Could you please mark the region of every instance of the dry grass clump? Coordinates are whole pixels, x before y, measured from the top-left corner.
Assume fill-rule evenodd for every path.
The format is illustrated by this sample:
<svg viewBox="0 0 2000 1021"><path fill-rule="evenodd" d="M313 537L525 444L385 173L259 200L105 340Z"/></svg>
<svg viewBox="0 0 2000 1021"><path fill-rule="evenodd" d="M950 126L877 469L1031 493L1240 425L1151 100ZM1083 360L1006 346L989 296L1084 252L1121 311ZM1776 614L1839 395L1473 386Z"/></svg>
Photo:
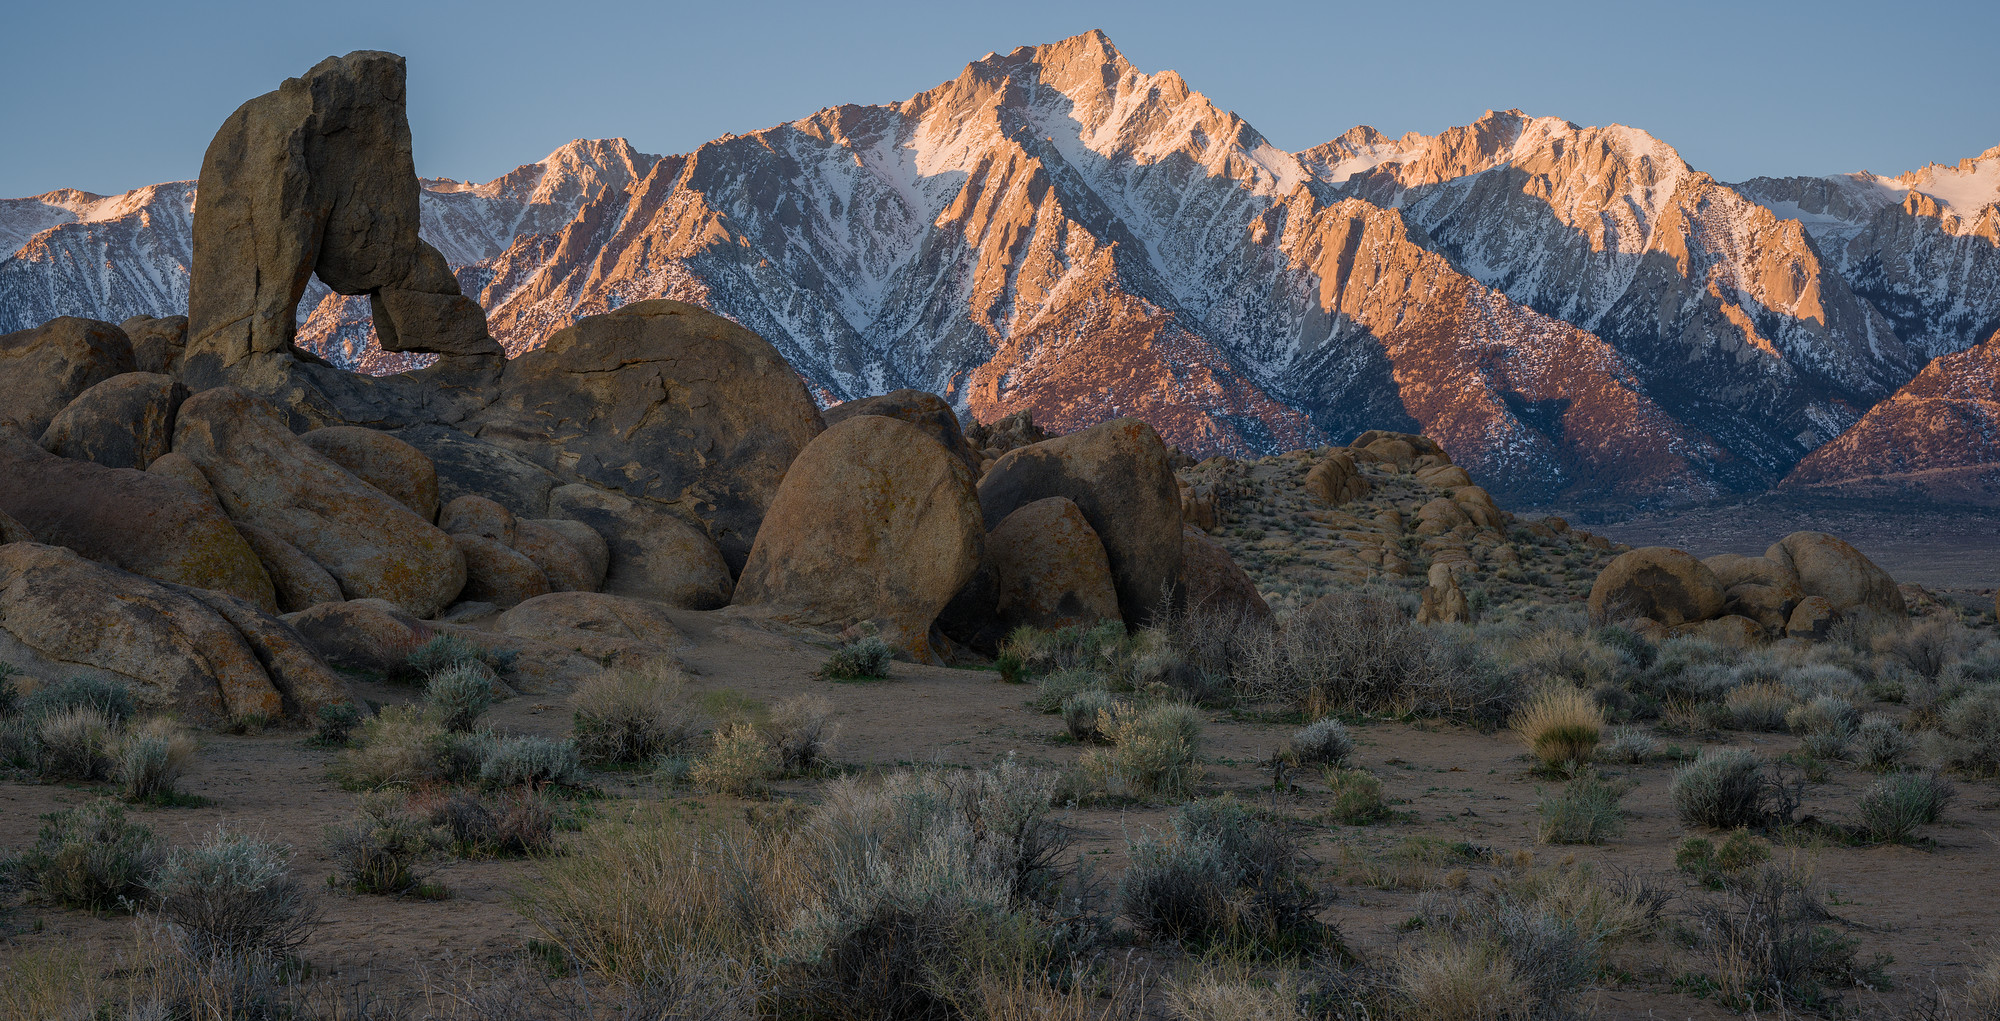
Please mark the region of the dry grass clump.
<svg viewBox="0 0 2000 1021"><path fill-rule="evenodd" d="M1634 765L1648 762L1661 752L1659 741L1644 731L1636 728L1620 728L1612 732L1610 739L1599 745L1594 753L1596 761L1604 763Z"/></svg>
<svg viewBox="0 0 2000 1021"><path fill-rule="evenodd" d="M779 773L790 776L805 775L823 767L832 751L837 727L833 720L833 707L827 699L816 695L800 695L775 704L762 732L770 747Z"/></svg>
<svg viewBox="0 0 2000 1021"><path fill-rule="evenodd" d="M1765 759L1752 750L1735 748L1705 748L1694 762L1676 771L1669 790L1677 815L1685 825L1725 829L1756 825L1766 819L1769 794L1764 774Z"/></svg>
<svg viewBox="0 0 2000 1021"><path fill-rule="evenodd" d="M1310 1016L1303 1005L1310 995L1293 972L1284 972L1269 980L1262 980L1244 973L1248 969L1204 969L1174 982L1166 988L1166 1000L1169 1016L1174 1021L1306 1021Z"/></svg>
<svg viewBox="0 0 2000 1021"><path fill-rule="evenodd" d="M1342 769L1335 767L1324 767L1323 776L1335 800L1326 813L1335 821L1349 825L1366 825L1388 816L1388 808L1382 797L1380 781L1372 774L1362 769Z"/></svg>
<svg viewBox="0 0 2000 1021"><path fill-rule="evenodd" d="M1559 795L1542 800L1536 807L1540 820L1538 839L1546 844L1599 844L1623 832L1624 822L1620 801L1632 788L1630 784L1606 782L1593 771L1586 770L1567 783Z"/></svg>
<svg viewBox="0 0 2000 1021"><path fill-rule="evenodd" d="M1201 775L1199 756L1202 722L1199 712L1190 706L1173 702L1156 702L1133 707L1119 702L1101 713L1097 729L1112 744L1112 748L1088 750L1079 760L1079 767L1097 792L1116 797L1188 799Z"/></svg>
<svg viewBox="0 0 2000 1021"><path fill-rule="evenodd" d="M751 723L736 722L713 733L711 749L695 761L689 775L691 781L710 792L740 797L764 796L769 790L769 782L777 771L778 766L770 745Z"/></svg>
<svg viewBox="0 0 2000 1021"><path fill-rule="evenodd" d="M1417 905L1425 939L1404 951L1397 963L1398 1017L1425 1019L1540 1019L1577 1017L1579 995L1596 971L1604 938L1556 909L1538 902L1531 888L1511 892L1504 885L1470 896L1443 890L1431 891Z"/></svg>
<svg viewBox="0 0 2000 1021"><path fill-rule="evenodd" d="M547 852L554 848L556 821L555 813L541 791L517 786L490 799L471 792L437 792L413 799L411 809L447 838L454 855L465 858L524 857Z"/></svg>
<svg viewBox="0 0 2000 1021"><path fill-rule="evenodd" d="M424 702L431 708L433 717L447 730L456 733L469 733L474 730L480 717L493 706L497 698L492 671L480 662L467 662L451 666L429 675L424 691Z"/></svg>
<svg viewBox="0 0 2000 1021"><path fill-rule="evenodd" d="M576 743L583 760L600 763L643 763L662 756L683 756L694 746L704 727L703 717L690 698L686 674L673 661L657 660L635 668L608 669L582 681L568 698Z"/></svg>
<svg viewBox="0 0 2000 1021"><path fill-rule="evenodd" d="M18 714L35 721L68 710L83 708L95 710L112 726L122 724L137 712L130 689L120 682L96 675L78 674L57 682L44 685L18 701Z"/></svg>
<svg viewBox="0 0 2000 1021"><path fill-rule="evenodd" d="M1547 626L1508 647L1507 658L1513 669L1531 682L1562 681L1585 690L1607 685L1623 685L1633 673L1632 646L1624 643L1614 645L1600 640L1600 633L1575 626Z"/></svg>
<svg viewBox="0 0 2000 1021"><path fill-rule="evenodd" d="M33 719L38 771L45 780L89 783L108 778L115 767L116 725L103 711L91 705L75 705L53 709Z"/></svg>
<svg viewBox="0 0 2000 1021"><path fill-rule="evenodd" d="M419 704L386 706L362 723L356 744L340 753L333 767L334 774L343 784L352 788L371 789L394 783L408 783L438 778L440 771L439 761L447 740L445 728L430 710Z"/></svg>
<svg viewBox="0 0 2000 1021"><path fill-rule="evenodd" d="M1937 823L1955 794L1954 787L1935 773L1902 773L1887 777L1872 785L1860 798L1857 805L1862 827L1870 839L1880 842L1911 843L1919 826Z"/></svg>
<svg viewBox="0 0 2000 1021"><path fill-rule="evenodd" d="M1773 681L1753 681L1734 688L1725 696L1724 705L1733 726L1740 730L1767 732L1779 731L1785 729L1786 717L1794 704L1792 694L1784 685Z"/></svg>
<svg viewBox="0 0 2000 1021"><path fill-rule="evenodd" d="M121 792L126 801L147 804L170 804L177 796L177 785L192 761L198 745L193 737L170 720L155 718L132 728L120 741L117 753Z"/></svg>
<svg viewBox="0 0 2000 1021"><path fill-rule="evenodd" d="M426 884L424 870L448 841L436 827L410 813L397 798L380 792L362 798L359 817L346 825L327 827L324 843L335 868L331 883L361 894L413 894L434 898L443 896L442 888Z"/></svg>
<svg viewBox="0 0 2000 1021"><path fill-rule="evenodd" d="M1860 713L1850 700L1838 695L1820 694L1790 709L1786 716L1787 727L1802 738L1802 747L1815 758L1838 759L1845 757L1848 743L1860 721Z"/></svg>
<svg viewBox="0 0 2000 1021"><path fill-rule="evenodd" d="M1119 883L1118 899L1123 911L1142 934L1174 940L1196 951L1225 946L1256 956L1292 956L1339 943L1338 932L1315 918L1324 897L1306 876L1309 862L1281 825L1264 821L1234 799L1224 798L1192 803L1174 814L1171 836L1161 840L1149 834L1130 844L1132 863Z"/></svg>
<svg viewBox="0 0 2000 1021"><path fill-rule="evenodd" d="M1100 723L1110 718L1115 706L1110 692L1100 689L1084 689L1068 696L1062 703L1061 712L1066 731L1072 739L1081 743L1092 743L1109 739L1100 729Z"/></svg>
<svg viewBox="0 0 2000 1021"><path fill-rule="evenodd" d="M1573 687L1555 685L1543 688L1510 719L1510 726L1538 759L1547 767L1561 769L1590 761L1606 724L1601 709L1587 693Z"/></svg>
<svg viewBox="0 0 2000 1021"><path fill-rule="evenodd" d="M2000 683L1968 691L1945 705L1939 715L1936 732L1929 741L1929 750L1936 759L1948 767L1970 777L1981 778L2000 776Z"/></svg>
<svg viewBox="0 0 2000 1021"><path fill-rule="evenodd" d="M165 852L148 827L127 821L121 808L107 799L45 815L36 843L19 858L18 867L23 884L32 894L49 903L97 911L129 908L142 902Z"/></svg>
<svg viewBox="0 0 2000 1021"><path fill-rule="evenodd" d="M1721 1001L1736 1009L1762 1011L1774 1009L1826 1013L1837 1004L1842 989L1876 982L1878 966L1865 966L1856 960L1857 941L1835 930L1818 884L1809 871L1794 864L1772 862L1747 871L1726 887L1724 901L1698 901L1693 910L1695 950L1708 960Z"/></svg>

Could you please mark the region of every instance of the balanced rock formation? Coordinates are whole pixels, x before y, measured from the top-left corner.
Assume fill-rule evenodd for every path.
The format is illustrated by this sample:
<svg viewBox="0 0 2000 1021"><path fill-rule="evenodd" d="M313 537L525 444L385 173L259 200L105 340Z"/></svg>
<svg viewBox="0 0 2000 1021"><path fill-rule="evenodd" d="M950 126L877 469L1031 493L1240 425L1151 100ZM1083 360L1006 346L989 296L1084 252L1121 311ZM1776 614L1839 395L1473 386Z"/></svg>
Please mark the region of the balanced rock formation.
<svg viewBox="0 0 2000 1021"><path fill-rule="evenodd" d="M996 462L979 484L978 501L988 527L996 527L1009 513L1036 500L1059 496L1073 501L1103 542L1117 587L1121 616L1130 625L1140 625L1155 616L1179 576L1183 554L1182 509L1178 482L1168 463L1165 447L1150 425L1136 419L1122 418L1009 451Z"/></svg>
<svg viewBox="0 0 2000 1021"><path fill-rule="evenodd" d="M484 312L460 290L443 256L419 238L419 194L405 105L404 59L391 53L360 51L321 62L305 74L243 104L225 122L204 154L194 218L186 371L203 383L220 382L229 368L255 356L286 355L295 336L298 303L312 275L338 294L369 295L375 332L384 350L499 357L502 348L488 336Z"/></svg>
<svg viewBox="0 0 2000 1021"><path fill-rule="evenodd" d="M173 709L191 724L218 725L230 721L306 716L320 706L348 698L344 684L317 661L292 630L244 602L219 592L167 585L90 561L70 550L26 541L0 546L0 657L31 668L40 663L57 670L95 670L127 683L145 706Z"/></svg>
<svg viewBox="0 0 2000 1021"><path fill-rule="evenodd" d="M792 464L771 503L735 591L734 605L776 608L798 620L823 625L874 624L886 641L924 662L936 659L928 636L934 620L971 577L980 563L985 532L971 474L949 450L917 427L893 418L857 415L817 436Z"/></svg>
<svg viewBox="0 0 2000 1021"><path fill-rule="evenodd" d="M1766 551L1765 558L1785 565L1797 578L1800 589L1808 596L1819 596L1827 599L1835 613L1844 614L1860 611L1899 617L1907 613L1905 601L1893 578L1850 544L1832 535L1819 532L1795 532L1778 541Z"/></svg>
<svg viewBox="0 0 2000 1021"><path fill-rule="evenodd" d="M43 543L67 547L93 560L156 580L231 592L268 613L279 609L272 584L257 555L218 506L196 492L161 475L53 456L8 428L0 427L0 507Z"/></svg>
<svg viewBox="0 0 2000 1021"><path fill-rule="evenodd" d="M162 374L133 372L116 375L85 390L60 411L41 435L40 446L61 457L91 461L107 467L145 469L170 450L174 416L189 392L178 380Z"/></svg>
<svg viewBox="0 0 2000 1021"><path fill-rule="evenodd" d="M1664 547L1642 547L1617 556L1604 568L1589 591L1588 610L1594 620L1617 621L1639 617L1670 627L1685 623L1712 619L1720 614L1726 601L1721 583L1712 570L1685 551Z"/></svg>
<svg viewBox="0 0 2000 1021"><path fill-rule="evenodd" d="M549 337L544 347L509 361L494 400L465 424L484 442L511 449L551 470L568 472L598 486L664 504L703 523L732 570L741 570L766 509L797 455L824 428L820 415L796 372L768 342L734 322L682 302L650 299L582 319Z"/></svg>
<svg viewBox="0 0 2000 1021"><path fill-rule="evenodd" d="M118 327L109 323L65 316L28 330L0 336L0 426L12 425L28 437L39 437L60 411L85 390L115 376L135 369L130 341Z"/></svg>
<svg viewBox="0 0 2000 1021"><path fill-rule="evenodd" d="M1703 559L1703 563L1715 573L1725 592L1724 613L1738 615L1753 620L1774 633L1784 631L1794 610L1804 595L1795 572L1786 564L1764 557L1747 557L1731 553Z"/></svg>
<svg viewBox="0 0 2000 1021"><path fill-rule="evenodd" d="M198 465L231 518L257 525L305 553L335 578L348 598L383 598L420 617L433 616L456 599L465 582L465 560L449 536L391 497L350 474L290 431L280 411L268 403L234 387L218 387L195 395L183 405L177 421L174 449Z"/></svg>

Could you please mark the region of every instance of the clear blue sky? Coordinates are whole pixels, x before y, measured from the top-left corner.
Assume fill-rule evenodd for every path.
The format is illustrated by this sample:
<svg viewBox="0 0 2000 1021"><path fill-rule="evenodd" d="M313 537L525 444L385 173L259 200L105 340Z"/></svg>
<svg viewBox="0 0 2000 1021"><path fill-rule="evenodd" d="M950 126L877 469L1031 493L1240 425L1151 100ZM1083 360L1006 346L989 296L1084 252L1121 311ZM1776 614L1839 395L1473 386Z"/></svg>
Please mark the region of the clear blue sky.
<svg viewBox="0 0 2000 1021"><path fill-rule="evenodd" d="M1692 164L1724 180L1866 169L1887 173L1973 155L2000 142L2000 3L1988 0L1929 3L1684 2L1352 3L1339 0L1210 3L956 2L664 3L564 0L523 3L328 2L20 3L0 23L0 198L71 186L104 193L196 175L207 140L232 108L329 55L367 47L401 52L411 61L410 104L420 173L484 181L576 137L625 136L645 152L680 153L723 133L755 130L835 104L892 102L948 79L979 56L1101 27L1142 70L1174 69L1221 106L1237 111L1283 149L1305 149L1362 122L1393 134L1467 123L1488 107L1643 127L1677 147Z"/></svg>

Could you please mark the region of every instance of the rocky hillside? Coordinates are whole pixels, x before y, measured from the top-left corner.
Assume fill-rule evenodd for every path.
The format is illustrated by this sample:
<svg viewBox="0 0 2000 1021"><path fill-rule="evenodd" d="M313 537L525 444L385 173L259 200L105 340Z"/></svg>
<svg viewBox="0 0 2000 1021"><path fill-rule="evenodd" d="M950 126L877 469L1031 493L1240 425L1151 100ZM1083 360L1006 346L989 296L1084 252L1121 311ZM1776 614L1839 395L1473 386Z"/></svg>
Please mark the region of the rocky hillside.
<svg viewBox="0 0 2000 1021"><path fill-rule="evenodd" d="M1412 429L1440 438L1477 481L1508 500L1674 500L1765 489L1912 379L1930 359L1959 352L2000 327L1999 154L1904 175L1717 182L1643 131L1497 112L1435 136L1388 137L1364 127L1300 154L1282 152L1174 75L1134 69L1099 32L975 61L958 78L897 104L841 107L666 158L638 153L621 140L577 142L489 183L424 182L421 229L488 313L494 338L518 355L580 317L663 295L710 307L770 339L825 403L910 387L936 392L982 421L1025 409L1058 431L1137 414L1186 450L1241 455L1342 442L1366 428ZM113 320L185 307L192 189L183 182L106 199L66 191L0 205L0 289L0 330L21 329L65 312ZM315 286L302 304L298 344L344 366L391 373L426 359L378 350L366 303Z"/></svg>

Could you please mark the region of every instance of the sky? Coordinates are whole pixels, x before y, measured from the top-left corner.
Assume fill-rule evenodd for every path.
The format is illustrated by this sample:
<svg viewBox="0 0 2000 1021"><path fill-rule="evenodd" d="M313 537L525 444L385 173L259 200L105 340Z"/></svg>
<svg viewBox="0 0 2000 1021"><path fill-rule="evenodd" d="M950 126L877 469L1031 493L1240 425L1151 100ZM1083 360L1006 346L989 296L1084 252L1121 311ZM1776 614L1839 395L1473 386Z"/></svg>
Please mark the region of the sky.
<svg viewBox="0 0 2000 1021"><path fill-rule="evenodd" d="M979 56L1101 28L1142 71L1177 70L1194 87L1289 151L1316 145L1360 123L1394 134L1468 124L1486 110L1516 108L1586 124L1622 123L1648 130L1720 180L1867 170L1888 174L1974 155L2000 143L2000 101L1991 49L2000 32L2000 3L1983 0L1904 4L1829 2L1429 2L1046 2L646 3L635 0L248 2L103 2L84 5L20 4L0 18L0 198L70 187L106 194L196 175L209 138L234 107L334 53L385 48L408 57L410 114L420 175L486 181L576 138L624 136L642 151L679 154L726 133L753 131L841 103L891 103L947 80Z"/></svg>

